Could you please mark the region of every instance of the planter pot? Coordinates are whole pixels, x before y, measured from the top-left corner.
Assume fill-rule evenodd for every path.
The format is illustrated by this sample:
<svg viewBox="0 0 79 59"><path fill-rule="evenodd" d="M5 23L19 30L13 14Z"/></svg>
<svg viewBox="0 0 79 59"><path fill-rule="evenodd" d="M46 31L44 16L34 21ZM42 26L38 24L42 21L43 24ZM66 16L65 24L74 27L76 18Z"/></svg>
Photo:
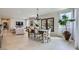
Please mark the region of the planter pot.
<svg viewBox="0 0 79 59"><path fill-rule="evenodd" d="M64 31L64 34L63 32L65 39L65 40L69 41L69 39L71 35L72 34L68 31Z"/></svg>

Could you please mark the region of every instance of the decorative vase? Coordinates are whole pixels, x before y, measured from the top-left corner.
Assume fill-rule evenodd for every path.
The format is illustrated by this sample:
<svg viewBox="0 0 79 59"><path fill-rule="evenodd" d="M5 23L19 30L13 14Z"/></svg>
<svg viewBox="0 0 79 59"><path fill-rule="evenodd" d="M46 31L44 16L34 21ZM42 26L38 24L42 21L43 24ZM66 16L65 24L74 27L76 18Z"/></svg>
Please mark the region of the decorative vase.
<svg viewBox="0 0 79 59"><path fill-rule="evenodd" d="M64 31L64 34L63 32L65 39L65 40L69 41L71 34L69 31Z"/></svg>

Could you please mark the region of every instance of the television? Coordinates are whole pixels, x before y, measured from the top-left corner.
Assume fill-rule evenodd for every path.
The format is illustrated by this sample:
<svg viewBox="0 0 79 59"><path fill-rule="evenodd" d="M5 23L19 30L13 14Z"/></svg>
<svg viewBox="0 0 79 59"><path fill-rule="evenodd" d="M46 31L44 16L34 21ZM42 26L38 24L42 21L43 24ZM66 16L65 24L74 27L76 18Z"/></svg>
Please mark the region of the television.
<svg viewBox="0 0 79 59"><path fill-rule="evenodd" d="M16 24L16 26L23 26L23 22L17 21Z"/></svg>

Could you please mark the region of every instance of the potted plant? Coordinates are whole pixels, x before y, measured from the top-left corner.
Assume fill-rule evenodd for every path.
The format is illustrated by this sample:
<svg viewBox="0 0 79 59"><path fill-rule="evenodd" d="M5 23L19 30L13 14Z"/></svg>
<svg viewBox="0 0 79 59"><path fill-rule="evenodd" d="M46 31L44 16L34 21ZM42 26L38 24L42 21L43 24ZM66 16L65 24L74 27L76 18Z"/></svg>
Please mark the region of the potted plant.
<svg viewBox="0 0 79 59"><path fill-rule="evenodd" d="M68 41L71 35L72 34L68 31L67 30L67 23L68 21L73 22L75 20L73 19L70 20L65 14L64 16L63 14L62 19L59 20L59 24L62 26L65 26L65 32L64 30L63 34L65 38L65 40L67 40Z"/></svg>

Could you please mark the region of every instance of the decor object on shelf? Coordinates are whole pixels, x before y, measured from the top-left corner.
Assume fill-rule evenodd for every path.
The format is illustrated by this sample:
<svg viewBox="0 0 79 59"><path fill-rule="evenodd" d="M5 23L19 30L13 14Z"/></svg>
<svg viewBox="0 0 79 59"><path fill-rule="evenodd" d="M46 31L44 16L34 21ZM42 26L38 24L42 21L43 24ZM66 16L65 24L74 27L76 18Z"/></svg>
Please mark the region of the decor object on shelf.
<svg viewBox="0 0 79 59"><path fill-rule="evenodd" d="M59 20L59 23L61 26L65 26L66 29L63 34L64 34L65 40L69 41L69 39L71 35L72 34L68 31L67 30L67 23L68 21L71 22L75 21L75 19L67 19L69 18L65 15L63 15L61 20Z"/></svg>

